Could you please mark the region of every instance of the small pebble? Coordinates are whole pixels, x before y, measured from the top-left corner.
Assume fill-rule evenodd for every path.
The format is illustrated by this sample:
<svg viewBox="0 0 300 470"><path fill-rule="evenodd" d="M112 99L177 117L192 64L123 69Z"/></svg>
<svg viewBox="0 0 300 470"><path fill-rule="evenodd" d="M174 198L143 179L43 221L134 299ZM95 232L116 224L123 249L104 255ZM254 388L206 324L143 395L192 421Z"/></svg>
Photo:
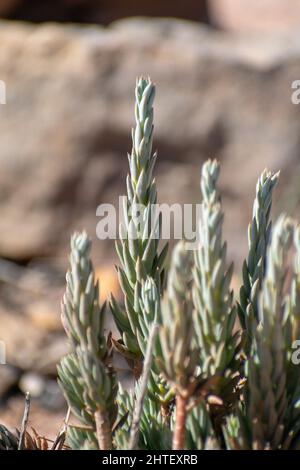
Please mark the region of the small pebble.
<svg viewBox="0 0 300 470"><path fill-rule="evenodd" d="M33 372L29 372L23 374L19 382L19 386L20 390L24 393L29 392L31 397L34 398L38 398L43 394L45 387L45 379L38 374Z"/></svg>

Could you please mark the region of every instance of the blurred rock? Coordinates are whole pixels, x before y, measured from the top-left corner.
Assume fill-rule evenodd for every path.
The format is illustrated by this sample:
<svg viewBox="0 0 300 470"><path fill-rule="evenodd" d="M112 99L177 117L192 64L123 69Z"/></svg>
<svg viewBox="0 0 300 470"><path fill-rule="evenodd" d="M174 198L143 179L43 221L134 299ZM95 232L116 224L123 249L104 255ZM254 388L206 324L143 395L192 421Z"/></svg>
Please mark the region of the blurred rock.
<svg viewBox="0 0 300 470"><path fill-rule="evenodd" d="M47 336L47 340L44 345L40 350L36 349L35 354L32 356L35 360L30 368L38 370L41 373L56 376L57 372L57 366L62 357L67 354L70 350L68 342L65 334L61 335Z"/></svg>
<svg viewBox="0 0 300 470"><path fill-rule="evenodd" d="M45 388L43 393L40 398L40 402L44 407L46 409L54 411L64 409L66 406L66 401L60 388L56 380L52 379L47 379L45 383Z"/></svg>
<svg viewBox="0 0 300 470"><path fill-rule="evenodd" d="M288 32L292 29L298 30L300 17L300 0L293 0L293 3L283 0L209 0L209 10L211 19L213 23L222 28L240 32L271 31L275 31Z"/></svg>
<svg viewBox="0 0 300 470"><path fill-rule="evenodd" d="M21 391L25 394L29 392L31 398L38 399L40 404L46 409L57 410L65 408L66 404L65 400L56 380L47 378L37 373L29 372L22 375L19 382L19 387Z"/></svg>
<svg viewBox="0 0 300 470"><path fill-rule="evenodd" d="M8 364L4 364L0 365L0 405L2 400L12 387L16 386L18 382L20 371L15 367Z"/></svg>
<svg viewBox="0 0 300 470"><path fill-rule="evenodd" d="M50 332L56 332L62 330L62 325L60 317L60 311L54 311L53 306L49 301L43 300L45 301L36 301L29 304L27 313L30 320L38 327L42 330Z"/></svg>
<svg viewBox="0 0 300 470"><path fill-rule="evenodd" d="M19 382L19 387L21 391L25 394L28 392L32 398L40 397L41 396L45 389L45 379L40 375L33 372L30 372L23 374Z"/></svg>
<svg viewBox="0 0 300 470"><path fill-rule="evenodd" d="M282 169L282 180L286 182L299 166L300 107L291 104L291 82L300 77L300 43L298 34L292 34L285 39L276 35L234 37L185 22L170 20L125 20L108 28L47 25L36 26L3 22L0 29L1 52L0 63L1 78L7 82L7 105L0 107L1 162L0 185L0 255L18 260L26 260L40 256L56 257L66 267L70 233L74 230L85 228L95 238L97 204L105 202L117 203L118 195L125 192L124 177L127 171L127 152L130 148L130 128L133 124L133 91L136 75L150 74L158 85L155 112L155 146L160 151L156 172L160 201L186 202L199 201L198 182L201 164L207 157L217 157L222 160L222 179L227 224L231 253L238 261L244 255L246 243L246 228L250 215L256 179L266 165L272 170ZM110 258L115 244L97 240L94 245L95 266ZM299 198L296 184L294 198Z"/></svg>
<svg viewBox="0 0 300 470"><path fill-rule="evenodd" d="M56 374L56 366L61 357L68 352L68 346L66 337L64 333L58 334L51 333L33 323L27 315L22 315L15 311L1 308L0 317L2 326L0 332L1 340L6 344L6 353L8 362L24 371L35 371L45 374Z"/></svg>
<svg viewBox="0 0 300 470"><path fill-rule="evenodd" d="M108 300L111 294L118 300L121 296L121 291L116 270L113 265L104 265L102 266L96 267L95 272L95 278L99 281L100 287L100 302L103 303Z"/></svg>
<svg viewBox="0 0 300 470"><path fill-rule="evenodd" d="M52 272L49 266L47 270L32 266L28 267L20 266L10 261L0 259L0 340L4 342L6 349L7 362L18 367L22 370L36 370L49 373L56 373L56 364L60 357L67 352L66 338L62 328L60 317L60 303L64 287L64 280L59 275L55 275L56 271Z"/></svg>

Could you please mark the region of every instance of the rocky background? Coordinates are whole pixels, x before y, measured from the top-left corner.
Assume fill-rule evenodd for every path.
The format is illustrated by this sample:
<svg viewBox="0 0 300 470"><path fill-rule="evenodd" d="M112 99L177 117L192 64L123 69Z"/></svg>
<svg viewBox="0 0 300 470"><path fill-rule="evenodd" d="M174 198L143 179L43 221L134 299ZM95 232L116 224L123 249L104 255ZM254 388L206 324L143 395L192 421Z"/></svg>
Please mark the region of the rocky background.
<svg viewBox="0 0 300 470"><path fill-rule="evenodd" d="M55 381L56 363L68 348L60 324L60 299L63 292L70 234L85 227L94 240L94 262L101 280L103 300L111 291L119 295L114 270L114 243L96 240L96 207L105 201L117 204L119 195L125 192L124 180L127 170L126 152L130 149L130 129L133 124L134 83L137 75L150 75L157 85L155 109L155 145L159 153L156 175L160 202L198 202L200 169L205 158L216 157L222 161L221 183L226 217L225 230L229 245L229 256L236 262L236 280L247 248L247 225L250 219L256 180L263 169L282 170L274 208L274 215L283 210L299 217L300 139L300 107L291 103L292 82L300 78L300 41L297 27L300 19L300 1L293 0L293 8L286 8L286 0L224 0L196 1L76 0L45 1L29 0L2 0L0 4L0 77L7 85L7 104L0 106L0 338L6 344L8 365L0 367L0 421L11 426L19 426L23 404L22 392L29 389L33 398L31 424L49 437L53 437L65 413L65 405Z"/></svg>

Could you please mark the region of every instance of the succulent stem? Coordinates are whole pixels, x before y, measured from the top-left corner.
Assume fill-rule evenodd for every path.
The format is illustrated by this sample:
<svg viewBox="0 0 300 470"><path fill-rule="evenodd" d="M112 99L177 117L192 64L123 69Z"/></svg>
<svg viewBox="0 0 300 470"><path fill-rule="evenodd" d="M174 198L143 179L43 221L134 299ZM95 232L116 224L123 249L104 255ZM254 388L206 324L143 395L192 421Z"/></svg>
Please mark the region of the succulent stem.
<svg viewBox="0 0 300 470"><path fill-rule="evenodd" d="M176 412L175 425L173 437L173 442L172 446L173 450L181 450L185 449L185 440L186 428L187 410L188 398L178 394L176 397Z"/></svg>
<svg viewBox="0 0 300 470"><path fill-rule="evenodd" d="M111 450L112 448L111 428L107 412L101 410L97 410L94 415L95 419L97 438L100 450Z"/></svg>

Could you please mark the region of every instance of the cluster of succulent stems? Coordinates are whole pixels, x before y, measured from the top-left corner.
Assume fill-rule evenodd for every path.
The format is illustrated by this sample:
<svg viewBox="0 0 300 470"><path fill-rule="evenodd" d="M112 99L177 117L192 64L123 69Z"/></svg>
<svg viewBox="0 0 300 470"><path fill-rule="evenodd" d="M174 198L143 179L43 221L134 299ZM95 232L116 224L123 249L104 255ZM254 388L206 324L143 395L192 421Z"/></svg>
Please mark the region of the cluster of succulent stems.
<svg viewBox="0 0 300 470"><path fill-rule="evenodd" d="M170 437L169 446L177 450L186 448L188 439L192 435L202 448L221 448L226 441L228 448L264 448L285 446L288 438L278 431L276 440L268 426L288 426L288 416L297 417L294 392L285 391L289 379L300 390L300 379L294 376L300 371L297 367L290 367L289 376L284 369L291 347L278 332L279 327L288 331L295 329L294 322L299 322L299 262L295 270L290 296L283 296L283 284L285 280L287 252L294 238L297 255L300 260L297 224L286 217L280 217L273 231L270 217L273 191L280 175L264 170L257 183L252 220L249 225L248 237L249 251L243 267L240 295L237 302L231 287L233 267L227 260L227 246L223 239L223 213L219 181L220 165L216 160L209 160L203 165L200 181L202 196L202 210L199 225L200 239L198 248L191 251L183 240L174 247L167 276L166 269L167 245L160 250L159 239L150 237L154 230L160 232L160 218L154 227L149 226L151 204L157 203L157 193L153 172L157 154L152 152L155 86L150 79L141 78L136 81L135 127L132 133L132 150L129 156L129 173L126 180L127 201L124 206L125 236L116 245L120 264L117 268L123 299L110 298L110 310L120 334L120 338L112 338L110 351L103 329L104 306L100 306L89 253L90 243L85 235L76 235L71 244L71 264L63 306L63 323L74 347L87 351L103 372L90 377L90 390L81 389L81 406L86 407L82 422L93 426L99 449L118 448L118 443L127 448L151 447L151 430L153 426L162 433L169 429ZM114 352L123 355L131 368L136 384L134 390L118 391L118 378L111 363ZM256 423L264 420L266 415L260 416L262 407L269 406L264 401L266 382L274 395L274 409L270 409L270 420L260 427ZM299 426L291 424L289 445L300 445ZM145 209L142 227L135 217L134 206L141 203ZM70 387L65 376L61 383L70 407L74 406L69 391ZM275 391L280 374L285 377L284 390ZM280 364L264 363L274 353ZM117 416L124 428L119 424L114 432L113 421ZM109 403L102 402L108 389L111 393ZM85 293L85 303L78 294L80 289ZM130 234L134 231L136 236L132 240ZM277 413L279 422L273 420ZM287 313L283 321L283 309Z"/></svg>
<svg viewBox="0 0 300 470"><path fill-rule="evenodd" d="M183 239L174 247L167 270L168 245L161 247L160 237L151 237L153 231L160 233L161 221L158 216L154 227L149 225L152 204L157 203L157 190L153 173L157 154L152 152L155 86L149 78L139 78L135 92L135 127L132 133L132 150L129 156L129 173L126 180L127 198L124 208L124 230L127 235L116 242L116 248L119 259L117 269L122 295L118 300L111 296L108 307L99 301L99 289L91 258L91 241L85 232L74 234L71 240L70 266L66 280L66 290L62 303L62 322L70 342L70 352L58 366L59 381L76 424L67 425L67 439L70 446L77 449L221 449L300 449L300 365L293 360L293 345L300 334L300 228L297 222L282 214L272 226L271 216L272 196L280 174L264 170L258 180L248 235L248 254L243 265L240 290L235 295L232 289L233 264L227 260L227 245L223 238L224 215L219 184L220 164L215 160L209 160L203 164L200 179L202 199L198 246L193 251ZM135 383L133 388L124 389L114 365L115 354L121 354L127 363ZM0 426L0 449L16 446L15 437ZM104 330L105 315L112 315L120 335L113 337ZM143 218L136 218L134 208L137 203L144 207ZM295 252L294 265L287 269L291 249Z"/></svg>

